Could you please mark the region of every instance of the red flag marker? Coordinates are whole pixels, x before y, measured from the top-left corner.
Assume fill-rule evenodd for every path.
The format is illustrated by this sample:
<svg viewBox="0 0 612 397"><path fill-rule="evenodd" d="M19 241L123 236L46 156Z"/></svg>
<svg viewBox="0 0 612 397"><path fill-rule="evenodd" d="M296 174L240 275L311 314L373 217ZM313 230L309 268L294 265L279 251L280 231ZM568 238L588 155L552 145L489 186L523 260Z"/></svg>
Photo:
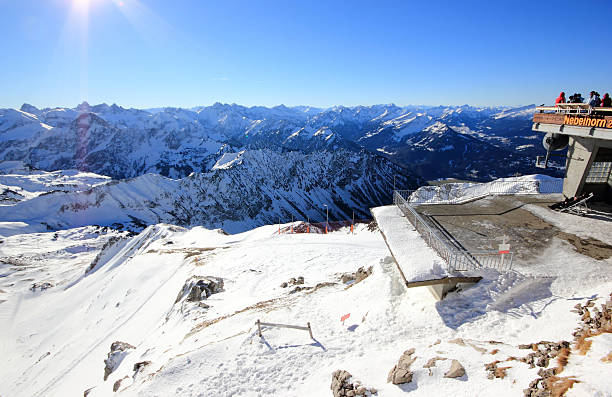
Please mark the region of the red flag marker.
<svg viewBox="0 0 612 397"><path fill-rule="evenodd" d="M346 314L341 317L341 321L344 325L344 321L350 317L350 313Z"/></svg>

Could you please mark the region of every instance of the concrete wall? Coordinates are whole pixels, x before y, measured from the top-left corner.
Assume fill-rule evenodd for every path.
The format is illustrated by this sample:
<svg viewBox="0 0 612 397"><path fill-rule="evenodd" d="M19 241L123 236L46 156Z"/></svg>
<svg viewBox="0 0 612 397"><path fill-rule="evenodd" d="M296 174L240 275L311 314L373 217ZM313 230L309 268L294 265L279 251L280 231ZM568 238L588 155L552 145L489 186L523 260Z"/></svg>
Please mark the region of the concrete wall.
<svg viewBox="0 0 612 397"><path fill-rule="evenodd" d="M585 183L586 177L596 155L597 147L595 140L587 138L577 137L570 136L569 140L569 144L566 165L566 174L563 187L563 194L567 197L573 197L579 195L583 188Z"/></svg>
<svg viewBox="0 0 612 397"><path fill-rule="evenodd" d="M612 141L574 136L570 136L569 141L569 145L566 164L566 172L563 189L563 194L567 197L573 197L582 194L585 184L586 178L597 155L600 148L612 148Z"/></svg>

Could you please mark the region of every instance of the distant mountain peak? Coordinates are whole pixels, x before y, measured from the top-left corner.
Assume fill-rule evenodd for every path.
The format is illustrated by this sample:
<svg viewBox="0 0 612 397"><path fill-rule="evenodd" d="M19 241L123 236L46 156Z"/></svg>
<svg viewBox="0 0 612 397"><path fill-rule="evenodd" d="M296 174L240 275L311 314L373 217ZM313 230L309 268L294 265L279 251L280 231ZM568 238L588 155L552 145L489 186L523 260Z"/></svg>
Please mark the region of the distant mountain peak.
<svg viewBox="0 0 612 397"><path fill-rule="evenodd" d="M24 103L21 107L20 109L21 111L33 114L35 114L39 112L39 109L32 105L27 103Z"/></svg>

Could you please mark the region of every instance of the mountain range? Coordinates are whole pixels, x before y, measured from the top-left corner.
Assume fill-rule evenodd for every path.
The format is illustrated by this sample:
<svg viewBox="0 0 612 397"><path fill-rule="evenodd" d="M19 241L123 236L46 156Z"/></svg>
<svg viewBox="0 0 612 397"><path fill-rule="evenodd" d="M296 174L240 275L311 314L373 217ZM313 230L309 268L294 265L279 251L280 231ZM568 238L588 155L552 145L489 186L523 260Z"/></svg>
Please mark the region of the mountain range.
<svg viewBox="0 0 612 397"><path fill-rule="evenodd" d="M321 217L325 206L336 219L368 216L368 208L390 202L392 188L412 189L428 180L448 177L484 181L506 176L535 173L534 157L541 152L540 137L530 130L534 107L440 107L381 105L348 107L338 106L326 109L301 106L253 107L217 103L195 108L128 109L115 105L90 105L85 102L74 108L37 108L26 103L19 109L0 109L0 161L10 164L15 161L32 171L22 171L24 183L34 175L71 170L98 174L94 181L107 176L113 179L82 189L71 188L43 189L45 195L31 194L23 201L18 192L24 187L13 178L11 184L2 179L3 191L0 195L15 208L0 208L0 219L8 221L27 219L51 229L88 224L128 224L133 228L159 222L222 228L234 232L281 220ZM548 172L557 177L559 172L553 168ZM10 172L0 168L5 178Z"/></svg>

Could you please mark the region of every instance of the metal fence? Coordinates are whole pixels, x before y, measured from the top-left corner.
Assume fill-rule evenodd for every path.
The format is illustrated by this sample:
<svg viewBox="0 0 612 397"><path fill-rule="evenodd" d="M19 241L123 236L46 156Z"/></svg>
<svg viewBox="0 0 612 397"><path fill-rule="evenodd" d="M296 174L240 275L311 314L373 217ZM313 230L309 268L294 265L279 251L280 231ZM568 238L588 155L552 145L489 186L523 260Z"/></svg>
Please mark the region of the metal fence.
<svg viewBox="0 0 612 397"><path fill-rule="evenodd" d="M446 261L449 270L464 271L477 268L493 268L502 271L510 270L512 266L513 256L512 252L501 254L497 251L487 251L471 252L455 246L447 236L424 220L422 216L414 208L419 205L430 204L460 204L486 197L492 195L514 195L547 194L561 193L563 188L563 179L547 179L545 180L508 181L494 181L486 183L452 183L436 186L428 186L422 187L417 190L395 190L393 196L394 202L424 239L429 246L442 258Z"/></svg>
<svg viewBox="0 0 612 397"><path fill-rule="evenodd" d="M500 254L496 251L471 252L457 248L445 237L431 227L421 216L406 198L409 197L409 191L394 191L394 204L400 209L415 228L419 232L426 242L447 264L448 271L466 271L472 269L487 267L497 269L501 271L510 270L512 265L513 253L504 254Z"/></svg>
<svg viewBox="0 0 612 397"><path fill-rule="evenodd" d="M430 204L460 204L479 199L491 195L518 195L541 194L550 194L561 193L563 189L563 179L551 179L549 180L505 181L494 181L486 183L452 183L436 186L424 186L415 191L404 190L398 192L403 199L413 205Z"/></svg>

